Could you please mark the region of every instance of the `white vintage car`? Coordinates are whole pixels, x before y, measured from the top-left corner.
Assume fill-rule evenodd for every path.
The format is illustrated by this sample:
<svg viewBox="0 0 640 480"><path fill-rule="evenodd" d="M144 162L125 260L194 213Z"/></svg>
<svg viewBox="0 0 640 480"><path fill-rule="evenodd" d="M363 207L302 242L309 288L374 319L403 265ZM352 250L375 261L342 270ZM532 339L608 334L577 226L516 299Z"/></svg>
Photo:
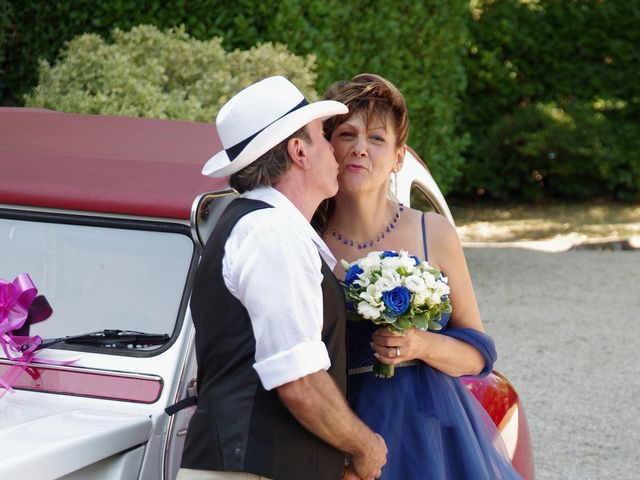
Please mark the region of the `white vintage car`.
<svg viewBox="0 0 640 480"><path fill-rule="evenodd" d="M0 108L0 279L0 352L0 479L172 480L179 466L185 432L193 406L169 417L163 409L194 393L196 373L192 323L188 305L194 274L205 241L230 194L222 181L201 176L202 162L221 147L213 125L178 121L58 113L40 109ZM484 379L468 380L468 387L482 402L499 428L515 465L527 480L533 478L531 446L526 418L516 392L505 378L495 373ZM15 278L26 273L54 310L49 318L19 331L8 329L9 301L1 293ZM398 179L398 195L403 203L433 209L452 219L448 207L432 177L414 152L410 152ZM11 344L17 338L40 336L46 348L38 349L33 358Z"/></svg>

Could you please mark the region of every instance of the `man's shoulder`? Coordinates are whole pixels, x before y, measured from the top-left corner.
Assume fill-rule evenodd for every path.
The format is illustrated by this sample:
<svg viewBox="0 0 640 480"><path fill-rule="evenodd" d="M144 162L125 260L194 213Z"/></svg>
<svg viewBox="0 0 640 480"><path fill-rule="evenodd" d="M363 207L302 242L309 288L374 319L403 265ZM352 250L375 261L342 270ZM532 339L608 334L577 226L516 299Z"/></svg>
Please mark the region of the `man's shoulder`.
<svg viewBox="0 0 640 480"><path fill-rule="evenodd" d="M277 226L283 226L291 223L291 221L281 209L277 207L260 200L246 199L238 199L240 200L258 204L263 208L257 208L248 212L238 220L238 224L242 224L243 228L248 230L261 229L269 230Z"/></svg>
<svg viewBox="0 0 640 480"><path fill-rule="evenodd" d="M295 243L293 244L312 242L306 233L281 209L276 206L269 208L265 208L258 210L254 210L241 217L237 222L234 227L229 238L241 242L248 238L253 241L256 248L266 243L270 243L274 241L286 244Z"/></svg>

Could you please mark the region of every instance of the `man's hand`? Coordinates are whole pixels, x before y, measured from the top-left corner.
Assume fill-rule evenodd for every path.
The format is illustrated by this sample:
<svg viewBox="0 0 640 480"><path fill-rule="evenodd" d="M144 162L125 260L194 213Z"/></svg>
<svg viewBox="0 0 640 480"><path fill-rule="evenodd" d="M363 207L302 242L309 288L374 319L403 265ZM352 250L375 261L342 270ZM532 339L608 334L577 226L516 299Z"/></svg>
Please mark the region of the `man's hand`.
<svg viewBox="0 0 640 480"><path fill-rule="evenodd" d="M381 468L386 462L387 447L382 437L367 427L349 407L344 396L328 373L322 370L278 387L278 393L283 403L300 423L314 434L339 450L351 455L353 471L363 480L372 480L381 476Z"/></svg>
<svg viewBox="0 0 640 480"><path fill-rule="evenodd" d="M382 473L382 467L386 464L387 456L387 449L385 441L379 434L375 433L375 440L367 445L363 455L353 455L351 465L358 476L355 478L360 478L363 480L373 480L379 478Z"/></svg>
<svg viewBox="0 0 640 480"><path fill-rule="evenodd" d="M354 469L350 466L346 466L344 470L343 479L341 480L361 480L361 478L356 474Z"/></svg>

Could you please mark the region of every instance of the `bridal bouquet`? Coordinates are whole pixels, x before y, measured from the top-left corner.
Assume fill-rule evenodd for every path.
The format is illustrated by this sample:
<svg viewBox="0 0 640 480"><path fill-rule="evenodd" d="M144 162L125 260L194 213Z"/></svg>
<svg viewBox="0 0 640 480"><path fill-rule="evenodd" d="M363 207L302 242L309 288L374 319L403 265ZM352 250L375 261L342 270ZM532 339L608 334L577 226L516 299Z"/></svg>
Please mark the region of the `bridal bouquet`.
<svg viewBox="0 0 640 480"><path fill-rule="evenodd" d="M353 320L368 320L380 326L386 326L391 331L403 334L411 327L436 331L441 329L439 322L442 314L451 312L447 279L439 270L405 251L375 251L351 263L342 260L342 265L346 272L345 278L342 284L346 297L349 317ZM390 378L394 373L394 367L383 364L376 360L374 364L374 372L376 376Z"/></svg>

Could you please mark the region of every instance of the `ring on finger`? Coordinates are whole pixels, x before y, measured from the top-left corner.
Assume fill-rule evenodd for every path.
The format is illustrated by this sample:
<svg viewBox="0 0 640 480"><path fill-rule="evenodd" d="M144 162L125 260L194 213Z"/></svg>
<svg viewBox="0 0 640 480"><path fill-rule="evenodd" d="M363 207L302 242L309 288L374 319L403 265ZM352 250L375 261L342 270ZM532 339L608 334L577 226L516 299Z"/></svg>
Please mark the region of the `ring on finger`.
<svg viewBox="0 0 640 480"><path fill-rule="evenodd" d="M395 351L395 357L399 357L401 354L400 348L396 348Z"/></svg>

